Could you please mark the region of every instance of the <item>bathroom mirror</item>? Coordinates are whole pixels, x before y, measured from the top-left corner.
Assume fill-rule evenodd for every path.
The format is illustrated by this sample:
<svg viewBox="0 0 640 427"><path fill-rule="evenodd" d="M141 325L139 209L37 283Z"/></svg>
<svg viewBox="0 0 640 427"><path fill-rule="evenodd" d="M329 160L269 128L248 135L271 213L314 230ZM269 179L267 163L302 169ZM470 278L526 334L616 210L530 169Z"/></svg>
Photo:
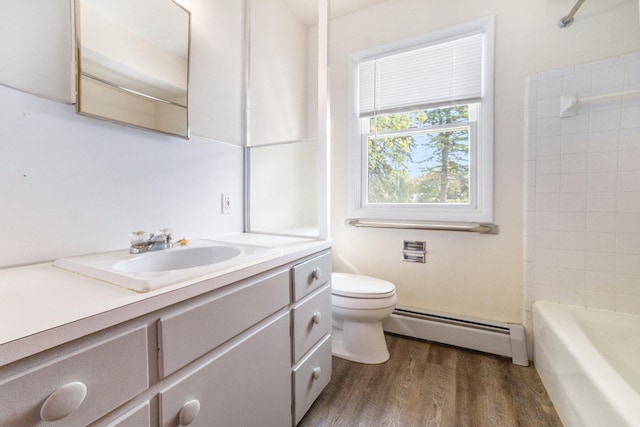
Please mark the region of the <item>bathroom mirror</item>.
<svg viewBox="0 0 640 427"><path fill-rule="evenodd" d="M190 13L172 0L75 0L75 18L77 61L77 110L79 114L169 134L189 139L188 96Z"/></svg>

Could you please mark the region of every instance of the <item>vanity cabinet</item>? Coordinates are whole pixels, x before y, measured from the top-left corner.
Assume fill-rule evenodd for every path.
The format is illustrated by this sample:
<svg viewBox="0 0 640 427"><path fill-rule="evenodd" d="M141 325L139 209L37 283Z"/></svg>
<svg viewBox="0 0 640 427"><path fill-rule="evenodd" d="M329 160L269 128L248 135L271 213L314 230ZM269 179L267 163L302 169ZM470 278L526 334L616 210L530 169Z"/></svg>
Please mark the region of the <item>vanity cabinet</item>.
<svg viewBox="0 0 640 427"><path fill-rule="evenodd" d="M126 321L4 366L0 367L0 425L13 427L48 426L170 427L185 426L289 426L296 425L331 378L330 308L330 251L324 251L276 267L139 315ZM194 286L207 285L206 280Z"/></svg>

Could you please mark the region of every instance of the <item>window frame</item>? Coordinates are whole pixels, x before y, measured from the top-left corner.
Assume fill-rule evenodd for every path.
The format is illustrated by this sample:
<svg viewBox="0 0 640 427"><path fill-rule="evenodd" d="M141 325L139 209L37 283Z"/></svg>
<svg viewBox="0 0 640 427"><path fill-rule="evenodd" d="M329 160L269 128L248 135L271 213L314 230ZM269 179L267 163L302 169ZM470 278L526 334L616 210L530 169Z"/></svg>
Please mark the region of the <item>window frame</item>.
<svg viewBox="0 0 640 427"><path fill-rule="evenodd" d="M349 218L417 221L415 220L458 222L493 222L493 94L495 18L491 16L479 20L389 44L352 53L349 58L349 98L350 107L349 164L358 166L349 169ZM470 182L470 200L469 204L415 204L367 203L368 163L368 148L367 139L371 134L363 130L362 120L359 116L359 64L364 61L422 47L441 43L479 33L483 34L482 92L477 121L466 122L475 130L470 130ZM414 130L424 132L428 128ZM452 104L442 104L443 108Z"/></svg>

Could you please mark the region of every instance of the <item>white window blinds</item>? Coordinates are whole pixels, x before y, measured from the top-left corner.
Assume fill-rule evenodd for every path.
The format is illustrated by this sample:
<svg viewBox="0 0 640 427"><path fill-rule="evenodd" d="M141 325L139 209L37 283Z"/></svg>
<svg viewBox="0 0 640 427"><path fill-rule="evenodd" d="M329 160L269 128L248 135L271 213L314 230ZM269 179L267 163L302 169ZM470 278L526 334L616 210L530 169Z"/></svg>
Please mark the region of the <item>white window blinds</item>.
<svg viewBox="0 0 640 427"><path fill-rule="evenodd" d="M363 117L403 110L414 110L451 103L479 101L482 95L482 45L483 34L476 34L458 39L373 59L366 59L359 63L359 116Z"/></svg>

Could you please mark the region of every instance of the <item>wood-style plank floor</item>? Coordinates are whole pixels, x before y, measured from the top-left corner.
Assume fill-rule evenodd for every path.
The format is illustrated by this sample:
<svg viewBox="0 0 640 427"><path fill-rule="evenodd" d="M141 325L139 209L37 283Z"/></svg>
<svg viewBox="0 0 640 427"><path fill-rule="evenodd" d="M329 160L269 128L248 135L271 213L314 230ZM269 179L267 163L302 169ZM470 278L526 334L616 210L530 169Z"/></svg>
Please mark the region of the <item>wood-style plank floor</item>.
<svg viewBox="0 0 640 427"><path fill-rule="evenodd" d="M379 365L364 365L333 357L332 380L297 426L304 427L339 426L360 427L394 426L401 427L435 426L468 427L563 426L533 366L525 367L512 364L511 359L429 342L388 334L386 338L391 357L387 363Z"/></svg>

